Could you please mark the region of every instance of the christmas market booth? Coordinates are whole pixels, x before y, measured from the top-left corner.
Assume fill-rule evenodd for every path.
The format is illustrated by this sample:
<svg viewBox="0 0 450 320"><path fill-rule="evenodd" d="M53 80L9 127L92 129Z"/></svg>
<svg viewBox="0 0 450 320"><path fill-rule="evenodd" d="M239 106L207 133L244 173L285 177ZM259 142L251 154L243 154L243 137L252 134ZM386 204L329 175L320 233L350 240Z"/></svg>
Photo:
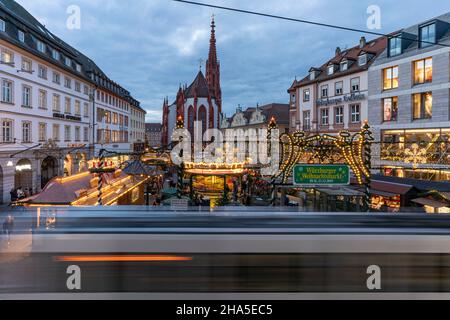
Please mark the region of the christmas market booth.
<svg viewBox="0 0 450 320"><path fill-rule="evenodd" d="M19 201L15 205L31 207L58 206L93 206L98 205L99 190L98 186L99 182L99 175L87 171L79 174L66 177L56 177L47 184L40 193ZM107 206L114 205L142 205L145 203L144 194L144 188L149 177L129 175L119 169L114 170L116 171L101 174L102 183L101 192L102 204Z"/></svg>
<svg viewBox="0 0 450 320"><path fill-rule="evenodd" d="M184 176L186 180L189 180L189 186L191 195L196 194L201 195L206 199L210 200L219 198L223 194L225 189L228 188L229 192L233 190L234 186L233 182L240 184L243 176L246 172L245 163L185 163L185 169Z"/></svg>

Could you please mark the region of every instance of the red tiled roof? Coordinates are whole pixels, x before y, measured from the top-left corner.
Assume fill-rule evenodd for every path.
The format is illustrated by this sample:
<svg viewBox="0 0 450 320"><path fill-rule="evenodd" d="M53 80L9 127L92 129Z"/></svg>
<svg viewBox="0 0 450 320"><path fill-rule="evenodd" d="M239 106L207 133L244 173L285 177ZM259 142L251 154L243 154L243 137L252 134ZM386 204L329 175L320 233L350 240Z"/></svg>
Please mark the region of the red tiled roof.
<svg viewBox="0 0 450 320"><path fill-rule="evenodd" d="M299 87L313 83L327 80L362 71L367 70L376 57L384 51L387 45L387 37L380 37L366 43L365 47L356 46L338 53L332 58L324 63L320 68L316 68L312 67L311 69L319 70L320 74L313 80L310 80L309 75L299 81L295 81L289 90L291 90L296 87ZM364 65L359 67L358 63L352 63L346 71L338 71L329 76L327 72L327 66L332 63L339 64L345 58L352 61L356 61L362 52L364 52L375 55Z"/></svg>

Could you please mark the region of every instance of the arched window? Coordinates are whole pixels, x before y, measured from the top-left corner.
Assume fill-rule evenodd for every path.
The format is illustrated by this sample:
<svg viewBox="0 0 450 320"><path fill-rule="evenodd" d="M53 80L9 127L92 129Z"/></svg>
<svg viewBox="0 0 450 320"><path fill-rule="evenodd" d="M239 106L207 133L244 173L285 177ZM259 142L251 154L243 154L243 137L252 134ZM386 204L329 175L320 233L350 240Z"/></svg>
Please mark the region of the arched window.
<svg viewBox="0 0 450 320"><path fill-rule="evenodd" d="M214 121L214 109L212 105L209 108L209 124L208 128L214 128L216 127Z"/></svg>
<svg viewBox="0 0 450 320"><path fill-rule="evenodd" d="M191 134L191 136L193 136L194 124L194 109L192 105L188 107L188 120L187 125L188 123L188 129Z"/></svg>
<svg viewBox="0 0 450 320"><path fill-rule="evenodd" d="M198 121L201 121L202 123L202 133L203 135L207 128L207 113L206 109L204 105L201 105L198 112Z"/></svg>

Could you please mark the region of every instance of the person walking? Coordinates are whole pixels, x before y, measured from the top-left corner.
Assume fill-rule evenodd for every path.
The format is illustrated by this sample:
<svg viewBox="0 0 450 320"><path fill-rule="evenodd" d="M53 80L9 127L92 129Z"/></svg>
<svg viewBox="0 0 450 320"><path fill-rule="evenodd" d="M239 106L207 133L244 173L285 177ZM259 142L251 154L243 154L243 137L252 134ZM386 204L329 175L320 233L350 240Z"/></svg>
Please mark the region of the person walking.
<svg viewBox="0 0 450 320"><path fill-rule="evenodd" d="M14 219L12 215L8 215L5 220L3 224L3 233L6 234L7 238L8 246L10 245L11 239L11 235L13 231L14 223Z"/></svg>

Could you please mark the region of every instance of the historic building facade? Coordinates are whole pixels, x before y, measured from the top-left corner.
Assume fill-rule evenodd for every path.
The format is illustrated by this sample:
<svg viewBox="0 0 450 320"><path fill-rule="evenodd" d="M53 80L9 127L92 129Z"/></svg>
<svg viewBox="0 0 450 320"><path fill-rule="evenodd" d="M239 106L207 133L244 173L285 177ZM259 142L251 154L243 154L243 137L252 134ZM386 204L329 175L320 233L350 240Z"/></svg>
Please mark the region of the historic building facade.
<svg viewBox="0 0 450 320"><path fill-rule="evenodd" d="M146 138L149 147L156 148L160 148L161 146L161 131L162 127L161 123L147 123L145 124Z"/></svg>
<svg viewBox="0 0 450 320"><path fill-rule="evenodd" d="M450 47L450 12L432 19L397 32L389 36L387 49L379 56L369 70L369 119L379 143L374 146L374 165L381 168L383 175L430 180L450 180Z"/></svg>
<svg viewBox="0 0 450 320"><path fill-rule="evenodd" d="M97 140L96 107L107 103L101 101L102 92L116 98L116 104L137 103L125 90L107 78L101 70L88 58L55 36L22 7L14 1L2 1L0 5L0 79L1 83L0 102L0 203L8 203L10 199L9 191L20 186L29 194L40 191L43 186L55 176L71 175L88 169L88 161L95 153L94 147ZM120 109L124 117L129 114L128 110Z"/></svg>
<svg viewBox="0 0 450 320"><path fill-rule="evenodd" d="M295 80L288 91L290 95L290 131L300 130L317 133L336 134L342 130L359 131L363 121L368 118L368 88L369 84L367 75L369 67L386 46L386 37L381 37L368 42L362 36L359 45L346 50L336 49L334 57L327 61L319 68L311 67L309 74L299 81Z"/></svg>
<svg viewBox="0 0 450 320"><path fill-rule="evenodd" d="M195 120L202 122L203 133L206 129L219 127L222 104L220 80L220 64L217 58L215 31L215 23L213 18L211 24L211 32L209 52L208 58L206 62L206 78L201 69L197 74L193 82L189 85L180 86L177 93L175 101L169 105L168 98L164 100L163 107L162 132L162 146L170 146L172 133L178 119L182 119L186 128L193 134Z"/></svg>
<svg viewBox="0 0 450 320"><path fill-rule="evenodd" d="M224 130L231 128L242 128L267 129L269 124L272 119L275 120L279 129L281 134L289 131L289 104L272 103L262 106L250 107L244 110L239 105L236 109L236 112L230 117L224 116L221 121L220 129Z"/></svg>
<svg viewBox="0 0 450 320"><path fill-rule="evenodd" d="M137 152L143 151L145 148L146 133L145 124L145 119L146 111L141 108L138 104L131 104L131 109L130 123L131 133L130 135L133 146L133 150Z"/></svg>

